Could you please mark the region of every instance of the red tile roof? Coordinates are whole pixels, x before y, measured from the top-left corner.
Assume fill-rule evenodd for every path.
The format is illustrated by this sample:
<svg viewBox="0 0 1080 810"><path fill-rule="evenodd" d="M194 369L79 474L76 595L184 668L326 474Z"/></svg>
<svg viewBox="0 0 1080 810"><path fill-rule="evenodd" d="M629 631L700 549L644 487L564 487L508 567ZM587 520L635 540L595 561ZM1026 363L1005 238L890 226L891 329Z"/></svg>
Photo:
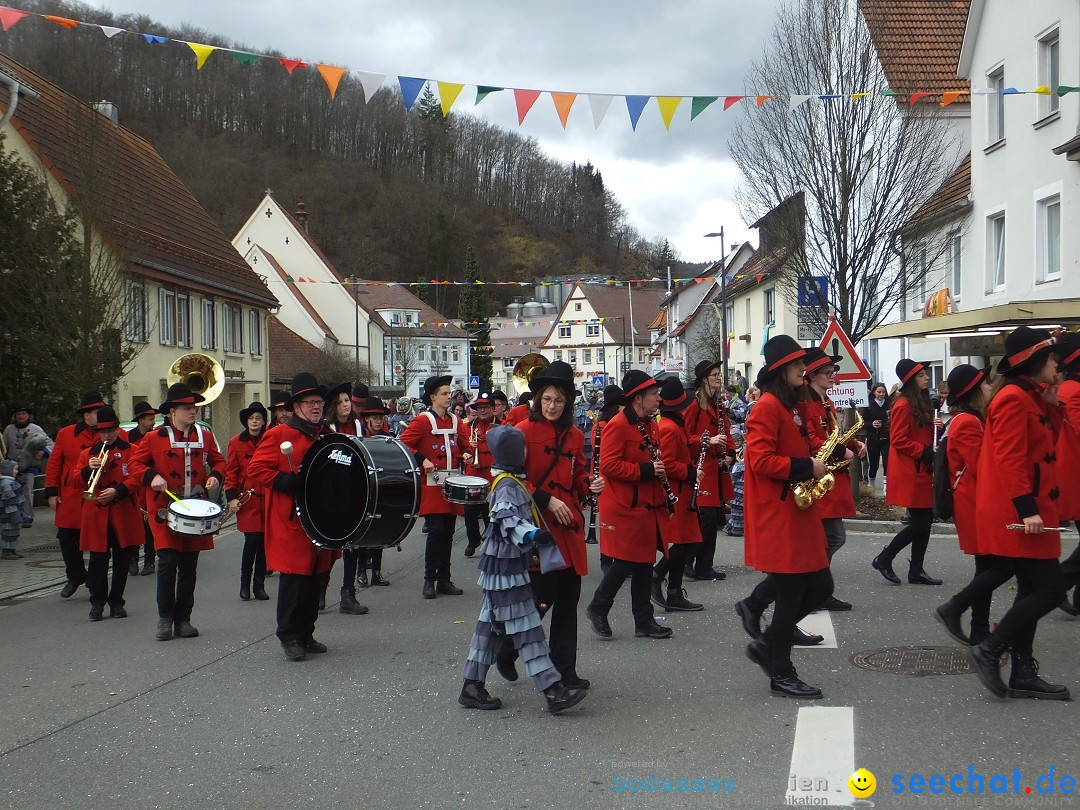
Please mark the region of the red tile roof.
<svg viewBox="0 0 1080 810"><path fill-rule="evenodd" d="M275 315L267 319L268 329L268 341L269 373L272 380L284 381L291 380L296 373L309 369L325 361L325 353L288 328Z"/></svg>
<svg viewBox="0 0 1080 810"><path fill-rule="evenodd" d="M626 284L589 284L578 285L598 317L606 319L604 325L608 334L617 342L622 338L624 323L627 346L631 341L631 325L638 331L634 342L640 344L648 339L649 328L667 295L666 288L634 287L630 295ZM540 345L546 345L551 338L552 330ZM631 296L633 305L632 312L630 305Z"/></svg>
<svg viewBox="0 0 1080 810"><path fill-rule="evenodd" d="M916 212L909 221L913 223L920 221L928 221L947 212L954 206L969 199L971 191L971 157L970 152L923 205Z"/></svg>

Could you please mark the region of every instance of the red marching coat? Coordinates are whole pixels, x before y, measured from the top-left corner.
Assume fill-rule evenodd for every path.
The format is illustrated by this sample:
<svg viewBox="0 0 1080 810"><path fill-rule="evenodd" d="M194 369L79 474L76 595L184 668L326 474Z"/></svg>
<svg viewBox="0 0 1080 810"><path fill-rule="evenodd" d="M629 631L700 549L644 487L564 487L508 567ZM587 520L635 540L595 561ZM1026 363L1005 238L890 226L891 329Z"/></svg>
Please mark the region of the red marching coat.
<svg viewBox="0 0 1080 810"><path fill-rule="evenodd" d="M320 433L326 430L325 424L311 425L294 416L287 423L276 425L267 430L258 444L247 467L247 479L264 491L264 539L267 568L285 574L311 575L328 572L342 552L319 549L305 532L296 513L293 495L273 487L279 477L291 474L289 458L280 452L280 444L286 440L293 444L292 462L299 468L306 453Z"/></svg>
<svg viewBox="0 0 1080 810"><path fill-rule="evenodd" d="M722 450L717 446L710 446L708 452L714 461L707 461L704 467L704 476L699 492L698 505L708 507L721 507L722 500L730 500L734 495L734 490L728 475L726 485L722 481L723 477L720 471L720 464L726 455L733 462L735 445L726 410L711 403L708 409L702 410L696 398L684 411L683 418L691 452L692 463L697 464L702 433L707 430L711 437L721 433L727 437L727 450Z"/></svg>
<svg viewBox="0 0 1080 810"><path fill-rule="evenodd" d="M344 423L328 422L327 426L331 431L343 434L361 437L365 436L367 432L361 419L351 418Z"/></svg>
<svg viewBox="0 0 1080 810"><path fill-rule="evenodd" d="M531 403L524 403L515 406L506 413L505 418L505 424L510 425L515 425L528 419L530 406Z"/></svg>
<svg viewBox="0 0 1080 810"><path fill-rule="evenodd" d="M693 496L696 467L691 461L691 453L681 414L663 414L659 424L661 455L670 487L678 498L673 519L659 520L660 532L668 544L686 544L700 542L702 538L697 513L688 510ZM699 491L699 505L702 498Z"/></svg>
<svg viewBox="0 0 1080 810"><path fill-rule="evenodd" d="M446 442L448 442L451 455L449 469L458 475L463 453L470 449L467 425L459 418L448 412L442 417L437 417L434 411L427 410L414 417L399 438L415 456L419 465L426 459L431 461L437 470L447 470ZM464 515L464 505L449 502L444 498L441 486L427 485L426 474L421 471L421 484L420 515L439 514ZM427 414L435 418L438 429L451 429L456 427L456 432L447 435L445 443L443 436L433 434L431 421Z"/></svg>
<svg viewBox="0 0 1080 810"><path fill-rule="evenodd" d="M190 447L191 486L207 487L207 481L212 475L222 484L225 479L225 461L218 450L212 432L207 428L194 424L185 436L170 425L166 424L145 436L134 448L129 464L129 475L126 482L131 487L143 485L145 493L145 503L156 549L166 548L184 552L202 551L214 548L213 535L186 535L172 531L165 520L157 517L159 509L167 509L173 501L163 492L155 492L150 486L155 476L160 475L164 478L170 491L179 498L184 498L185 448L172 447L172 440L179 442L196 442L201 428L203 448Z"/></svg>
<svg viewBox="0 0 1080 810"><path fill-rule="evenodd" d="M473 449L473 462L466 464L466 474L484 478L490 483L492 479L491 468L493 460L485 435L496 425L497 421L484 422L478 419L469 427L470 441L471 446L474 432L477 440Z"/></svg>
<svg viewBox="0 0 1080 810"><path fill-rule="evenodd" d="M1060 533L1045 531L1036 535L1005 529L1006 524L1022 523L1023 518L1039 514L1046 527L1060 526L1057 508L1058 491L1055 446L1063 420L1063 409L1045 402L1029 380L1019 379L1007 384L992 398L988 413L976 487L977 527L980 553L1019 558L1048 559L1059 557L1061 549Z"/></svg>
<svg viewBox="0 0 1080 810"><path fill-rule="evenodd" d="M978 543L976 501L976 484L984 431L983 422L976 416L969 413L958 413L948 423L946 450L949 467L949 482L955 486L953 493L953 521L956 527L960 548L966 555L982 554ZM963 470L958 481L956 474Z"/></svg>
<svg viewBox="0 0 1080 810"><path fill-rule="evenodd" d="M851 483L850 469L846 466L833 472L835 487L816 503L819 516L823 519L851 517L857 514ZM808 421L807 426L812 435L811 444L815 450L827 441L838 423L834 405L829 397L817 398L812 392L810 400L801 411ZM856 452L857 446L856 440L852 439L846 446ZM843 451L838 447L834 459L842 461Z"/></svg>
<svg viewBox="0 0 1080 810"><path fill-rule="evenodd" d="M659 534L659 521L667 521L665 492L654 472L653 463L637 425L643 422L653 444L659 447L659 428L653 418L640 419L629 407L614 416L604 425L601 444L601 473L607 482L599 497L600 550L602 554L625 561L651 564L655 562L659 542L663 555L667 555L667 543Z"/></svg>
<svg viewBox="0 0 1080 810"><path fill-rule="evenodd" d="M812 478L811 441L807 426L796 423L797 414L785 407L775 395L765 392L749 413L745 448L744 499L744 549L746 564L766 573L804 573L818 571L829 567L824 529L816 503L804 510L797 508L791 488L794 484Z"/></svg>
<svg viewBox="0 0 1080 810"><path fill-rule="evenodd" d="M886 498L888 504L913 508L933 508L933 425L922 426L916 425L911 408L906 398L899 396L893 404L890 417L890 433Z"/></svg>
<svg viewBox="0 0 1080 810"><path fill-rule="evenodd" d="M59 502L55 511L54 524L57 528L79 529L81 524L82 493L86 488L81 476L81 468L78 463L81 453L96 442L96 434L81 421L77 424L65 426L58 433L46 466L45 493L46 497L59 496Z"/></svg>
<svg viewBox="0 0 1080 810"><path fill-rule="evenodd" d="M553 535L567 568L572 567L580 577L589 573L584 533L585 522L580 502L589 496L588 471L584 456L584 435L578 427L569 426L556 463L547 477L540 481L552 464L560 436L553 423L542 418L527 420L516 425L525 435L527 446L525 465L527 481L536 488L534 498L548 529ZM551 497L555 497L569 507L573 515L573 523L569 526L560 525L547 507Z"/></svg>
<svg viewBox="0 0 1080 810"><path fill-rule="evenodd" d="M1060 520L1080 520L1080 469L1080 375L1069 374L1058 390L1059 399L1065 410L1065 420L1058 438L1057 449L1058 462L1062 470L1067 472L1059 477L1061 496L1057 502Z"/></svg>
<svg viewBox="0 0 1080 810"><path fill-rule="evenodd" d="M112 445L95 489L97 494L114 487L117 492L116 496L108 505L91 500L81 500L80 551L104 553L108 550L108 529L112 528L120 547L125 548L142 545L144 541L143 523L135 492L126 486L125 481L133 448L126 440L118 438ZM100 454L102 447L100 440L80 454L79 465L84 491L93 472L89 467L89 459Z"/></svg>
<svg viewBox="0 0 1080 810"><path fill-rule="evenodd" d="M265 491L262 485L249 479L247 471L251 459L262 438L266 432L265 428L259 436L253 436L246 430L231 438L227 448L225 478L226 497L229 501L237 498L245 491L252 490L252 494L237 513L236 528L242 533L263 533L264 526Z"/></svg>

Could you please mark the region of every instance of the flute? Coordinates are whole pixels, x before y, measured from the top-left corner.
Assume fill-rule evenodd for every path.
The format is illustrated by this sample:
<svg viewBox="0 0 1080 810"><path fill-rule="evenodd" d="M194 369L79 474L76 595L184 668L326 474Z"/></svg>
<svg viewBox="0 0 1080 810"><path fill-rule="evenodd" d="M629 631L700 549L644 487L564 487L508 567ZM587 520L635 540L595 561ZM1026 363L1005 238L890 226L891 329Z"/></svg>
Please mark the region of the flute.
<svg viewBox="0 0 1080 810"><path fill-rule="evenodd" d="M688 511L697 512L697 504L700 488L700 482L708 447L709 434L707 430L702 433L699 451L699 457L696 468L696 476L691 501L688 507Z"/></svg>
<svg viewBox="0 0 1080 810"><path fill-rule="evenodd" d="M636 424L642 436L646 449L654 463L661 461L659 447L653 443L645 425L643 421L638 421ZM671 489L667 476L664 474L658 477L663 486L666 497L666 503L669 519L674 517L675 513L675 505L678 499Z"/></svg>

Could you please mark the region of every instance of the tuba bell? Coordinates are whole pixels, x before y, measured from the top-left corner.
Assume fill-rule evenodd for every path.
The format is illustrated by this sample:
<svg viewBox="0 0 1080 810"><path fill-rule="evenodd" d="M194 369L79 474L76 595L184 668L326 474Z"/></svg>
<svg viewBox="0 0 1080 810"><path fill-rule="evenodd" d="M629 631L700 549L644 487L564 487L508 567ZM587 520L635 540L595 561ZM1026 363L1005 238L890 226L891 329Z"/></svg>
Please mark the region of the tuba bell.
<svg viewBox="0 0 1080 810"><path fill-rule="evenodd" d="M172 363L166 376L167 387L181 382L188 386L193 392L202 396L205 400L199 405L208 405L221 395L225 382L225 373L221 365L211 356L199 353L189 353L182 356Z"/></svg>
<svg viewBox="0 0 1080 810"><path fill-rule="evenodd" d="M528 390L532 380L548 367L550 361L542 354L534 352L526 355L519 359L515 365L512 374L512 380L516 390L520 392Z"/></svg>

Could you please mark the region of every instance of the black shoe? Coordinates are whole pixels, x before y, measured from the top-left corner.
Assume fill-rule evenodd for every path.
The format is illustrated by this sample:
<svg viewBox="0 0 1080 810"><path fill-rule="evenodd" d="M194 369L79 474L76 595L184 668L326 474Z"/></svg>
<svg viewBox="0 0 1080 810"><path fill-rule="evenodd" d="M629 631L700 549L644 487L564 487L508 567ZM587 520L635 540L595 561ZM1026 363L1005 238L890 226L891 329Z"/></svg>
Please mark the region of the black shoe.
<svg viewBox="0 0 1080 810"><path fill-rule="evenodd" d="M691 602L687 598L686 589L681 589L674 591L669 589L667 593L666 604L663 606L669 611L676 611L691 612L700 611L704 608L703 604Z"/></svg>
<svg viewBox="0 0 1080 810"><path fill-rule="evenodd" d="M474 556L475 552L479 547L479 543L474 543L470 541L466 546L464 550L464 557L470 557Z"/></svg>
<svg viewBox="0 0 1080 810"><path fill-rule="evenodd" d="M507 682L516 682L519 677L514 661L505 658L501 656L497 656L495 662L497 671Z"/></svg>
<svg viewBox="0 0 1080 810"><path fill-rule="evenodd" d="M326 609L326 597L324 589L320 595L318 606L318 611L321 612Z"/></svg>
<svg viewBox="0 0 1080 810"><path fill-rule="evenodd" d="M312 638L310 638L303 642L303 646L306 653L311 654L320 654L325 653L329 650L326 645Z"/></svg>
<svg viewBox="0 0 1080 810"><path fill-rule="evenodd" d="M464 683L458 699L459 704L465 707L483 710L496 710L502 707L501 699L492 697L481 682L466 680Z"/></svg>
<svg viewBox="0 0 1080 810"><path fill-rule="evenodd" d="M4 549L0 554L0 559L9 560L13 560L22 559L24 555L20 554L14 549Z"/></svg>
<svg viewBox="0 0 1080 810"><path fill-rule="evenodd" d="M642 638L665 639L670 638L673 634L671 628L662 626L652 618L649 623L645 625L635 627L635 637Z"/></svg>
<svg viewBox="0 0 1080 810"><path fill-rule="evenodd" d="M904 525L909 525L911 517L909 512L905 512L904 516L899 521Z"/></svg>
<svg viewBox="0 0 1080 810"><path fill-rule="evenodd" d="M454 583L448 580L442 580L437 583L436 588L436 593L443 595L453 595L455 596L463 594L463 590L455 586Z"/></svg>
<svg viewBox="0 0 1080 810"><path fill-rule="evenodd" d="M1048 683L1038 676L1038 661L1029 655L1014 654L1012 658L1012 666L1007 696L1015 698L1035 698L1057 700L1070 700L1069 690L1064 685L1052 684Z"/></svg>
<svg viewBox="0 0 1080 810"><path fill-rule="evenodd" d="M662 579L658 579L654 576L652 581L650 597L652 603L661 608L667 609L668 606L662 592Z"/></svg>
<svg viewBox="0 0 1080 810"><path fill-rule="evenodd" d="M101 621L103 618L103 606L92 606L89 612L89 621L94 622Z"/></svg>
<svg viewBox="0 0 1080 810"><path fill-rule="evenodd" d="M128 572L129 576L138 576L139 572L139 566L137 557L133 557L129 562L129 568Z"/></svg>
<svg viewBox="0 0 1080 810"><path fill-rule="evenodd" d="M307 653L304 643L299 640L292 640L282 643L283 650L286 657L289 661L302 661L306 659Z"/></svg>
<svg viewBox="0 0 1080 810"><path fill-rule="evenodd" d="M722 581L726 579L726 573L714 568L708 570L703 572L695 572L695 579L703 581Z"/></svg>
<svg viewBox="0 0 1080 810"><path fill-rule="evenodd" d="M816 634L808 634L800 628L796 626L793 635L793 645L800 646L813 646L819 644L825 640L823 636Z"/></svg>
<svg viewBox="0 0 1080 810"><path fill-rule="evenodd" d="M266 601L270 599L269 595L266 592L262 584L253 585L252 594L255 599L261 601Z"/></svg>
<svg viewBox="0 0 1080 810"><path fill-rule="evenodd" d="M923 570L917 571L909 571L908 578L908 584L933 585L942 585L942 580L931 577Z"/></svg>
<svg viewBox="0 0 1080 810"><path fill-rule="evenodd" d="M1080 608L1074 607L1067 598L1059 604L1058 608L1067 614L1074 617L1080 615Z"/></svg>
<svg viewBox="0 0 1080 810"><path fill-rule="evenodd" d="M762 637L761 620L761 612L755 612L749 604L749 600L745 599L736 603L735 608L736 613L740 617L744 631L753 639L758 639Z"/></svg>
<svg viewBox="0 0 1080 810"><path fill-rule="evenodd" d="M973 623L969 634L970 646L975 646L982 643L989 635L990 630L988 625L982 626L977 626Z"/></svg>
<svg viewBox="0 0 1080 810"><path fill-rule="evenodd" d="M601 637L608 638L612 637L612 631L608 621L607 617L596 612L590 608L586 608L585 614L591 625L594 632Z"/></svg>
<svg viewBox="0 0 1080 810"><path fill-rule="evenodd" d="M848 602L839 599L834 596L830 596L829 599L818 609L828 611L837 612L848 611L852 610L852 604Z"/></svg>
<svg viewBox="0 0 1080 810"><path fill-rule="evenodd" d="M901 585L901 580L893 569L891 561L886 562L882 558L884 551L872 560L872 567L880 573L890 583L896 585Z"/></svg>
<svg viewBox="0 0 1080 810"><path fill-rule="evenodd" d="M69 580L62 589L60 593L61 598L66 599L72 596L77 590L81 583L76 583Z"/></svg>
<svg viewBox="0 0 1080 810"><path fill-rule="evenodd" d="M339 612L343 614L362 615L369 613L369 608L357 602L355 596L355 592L350 589L342 588L339 606Z"/></svg>
<svg viewBox="0 0 1080 810"><path fill-rule="evenodd" d="M799 679L793 668L788 676L780 678L773 677L770 681L770 690L773 695L806 699L821 699L823 695L820 689L809 685Z"/></svg>
<svg viewBox="0 0 1080 810"><path fill-rule="evenodd" d="M963 613L950 601L936 608L933 613L938 622L942 625L949 636L963 645L972 646L972 641L963 631L961 620Z"/></svg>
<svg viewBox="0 0 1080 810"><path fill-rule="evenodd" d="M359 587L364 588L369 587L369 581L366 569L359 569L357 576L357 583Z"/></svg>
<svg viewBox="0 0 1080 810"><path fill-rule="evenodd" d="M153 561L145 562L141 571L141 576L146 576L154 574L156 570L155 565Z"/></svg>
<svg viewBox="0 0 1080 810"><path fill-rule="evenodd" d="M240 596L241 600L246 601L250 600L251 596L251 589L249 584L243 583L240 588Z"/></svg>
<svg viewBox="0 0 1080 810"><path fill-rule="evenodd" d="M171 618L163 617L159 617L157 627L155 638L160 641L169 640L173 637L173 622Z"/></svg>
<svg viewBox="0 0 1080 810"><path fill-rule="evenodd" d="M969 658L979 679L986 688L999 698L1004 698L1008 692L1000 676L1001 654L1007 649L1007 645L996 633L991 633L983 642L971 648L969 652Z"/></svg>
<svg viewBox="0 0 1080 810"><path fill-rule="evenodd" d="M177 637L184 638L191 638L199 636L199 631L187 619L175 620L174 632Z"/></svg>
<svg viewBox="0 0 1080 810"><path fill-rule="evenodd" d="M570 688L562 680L543 690L549 714L557 714L576 705L587 696L589 690L582 688Z"/></svg>
<svg viewBox="0 0 1080 810"><path fill-rule="evenodd" d="M688 564L684 569L684 578L696 581L698 577L695 571L692 566Z"/></svg>
<svg viewBox="0 0 1080 810"><path fill-rule="evenodd" d="M111 618L120 619L127 618L128 614L126 610L123 606L114 606L110 608L110 614Z"/></svg>
<svg viewBox="0 0 1080 810"><path fill-rule="evenodd" d="M377 569L373 569L371 573L370 584L374 586L390 586L390 581L382 577L381 571Z"/></svg>
<svg viewBox="0 0 1080 810"><path fill-rule="evenodd" d="M772 678L772 652L767 640L763 638L756 638L749 643L746 649L746 656L752 661L759 666L768 677Z"/></svg>
<svg viewBox="0 0 1080 810"><path fill-rule="evenodd" d="M563 684L569 688L574 689L581 689L588 690L591 686L591 682L587 679L582 678L575 676L564 676L562 679Z"/></svg>
<svg viewBox="0 0 1080 810"><path fill-rule="evenodd" d="M423 599L436 599L436 591L434 582L431 580L425 580L422 592Z"/></svg>

